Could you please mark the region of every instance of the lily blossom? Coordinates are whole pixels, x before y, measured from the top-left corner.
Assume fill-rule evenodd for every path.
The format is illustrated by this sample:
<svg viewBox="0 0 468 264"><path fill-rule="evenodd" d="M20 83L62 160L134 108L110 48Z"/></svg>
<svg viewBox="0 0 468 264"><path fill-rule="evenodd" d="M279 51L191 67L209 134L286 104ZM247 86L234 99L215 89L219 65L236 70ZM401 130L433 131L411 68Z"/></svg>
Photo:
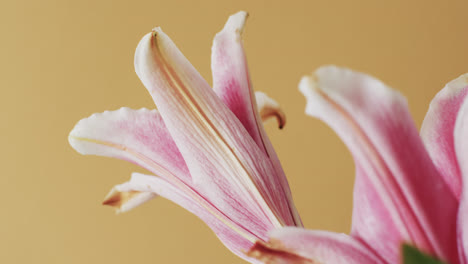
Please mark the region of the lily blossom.
<svg viewBox="0 0 468 264"><path fill-rule="evenodd" d="M410 115L405 98L378 80L367 75L338 67L328 66L319 68L312 76L305 76L298 86L307 99L306 113L324 121L340 136L351 152L355 162L356 172L353 207L352 226L350 235L288 227L271 232L269 243L260 241L250 250L250 255L267 263L401 263L401 244L407 243L434 257L451 264L468 264L468 141L466 137L468 133L468 74L463 75L447 84L434 98L419 133Z"/></svg>
<svg viewBox="0 0 468 264"><path fill-rule="evenodd" d="M70 133L69 142L79 153L112 157L130 161L150 171L153 175L134 173L129 181L114 187L105 200L104 204L115 206L119 212L127 211L157 196L161 196L178 204L201 218L230 250L243 258L248 258L244 253L258 240L267 242L267 232L285 226L303 226L293 203L289 187L277 156L265 132L262 121L275 116L281 128L284 124L285 117L278 104L263 93L253 93L241 39L241 35L247 15L244 11L230 17L222 31L217 34L214 40L212 52L213 90L183 55L169 37L158 27L144 36L138 45L135 56L136 73L153 98L158 110L134 110L127 108L93 115L80 121Z"/></svg>

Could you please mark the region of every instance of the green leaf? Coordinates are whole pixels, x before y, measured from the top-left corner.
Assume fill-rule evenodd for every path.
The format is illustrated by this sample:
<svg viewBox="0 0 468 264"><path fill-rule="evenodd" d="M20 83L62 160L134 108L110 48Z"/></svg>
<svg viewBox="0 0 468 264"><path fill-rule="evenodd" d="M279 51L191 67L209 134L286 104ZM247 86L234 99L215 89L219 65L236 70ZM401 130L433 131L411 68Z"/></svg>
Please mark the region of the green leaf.
<svg viewBox="0 0 468 264"><path fill-rule="evenodd" d="M445 263L427 254L422 252L418 249L415 247L408 244L403 244L402 248L403 256L403 264L445 264Z"/></svg>

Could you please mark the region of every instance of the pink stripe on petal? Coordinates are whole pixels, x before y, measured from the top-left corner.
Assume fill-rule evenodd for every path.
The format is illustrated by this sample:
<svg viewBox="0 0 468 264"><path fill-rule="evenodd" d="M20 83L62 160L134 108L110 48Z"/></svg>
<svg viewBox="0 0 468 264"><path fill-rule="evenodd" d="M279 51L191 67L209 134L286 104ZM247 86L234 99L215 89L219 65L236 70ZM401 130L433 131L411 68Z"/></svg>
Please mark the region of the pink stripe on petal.
<svg viewBox="0 0 468 264"><path fill-rule="evenodd" d="M323 263L332 264L379 264L390 263L381 259L365 246L358 241L347 235L323 231L319 231L290 227L286 227L271 232L269 243L257 243L255 247L250 250L249 255L261 260L266 264L319 264Z"/></svg>
<svg viewBox="0 0 468 264"><path fill-rule="evenodd" d="M461 201L458 216L457 228L458 236L458 246L460 258L460 263L464 264L468 264L468 100L465 100L460 107L456 121L454 131L454 139L455 151L460 169L461 173L462 188L461 193Z"/></svg>
<svg viewBox="0 0 468 264"><path fill-rule="evenodd" d="M435 97L432 101L423 123L421 130L421 135L428 151L436 166L455 195L459 200L461 193L461 176L459 167L456 159L454 141L454 133L455 123L460 108L466 97L468 90L468 74L465 74L447 84Z"/></svg>
<svg viewBox="0 0 468 264"><path fill-rule="evenodd" d="M361 239L378 251L377 245L388 239L392 241L399 235L402 242L407 240L425 251L433 253L452 263L457 263L455 239L455 219L458 202L433 164L420 138L407 108L406 101L400 94L387 87L381 82L369 76L344 69L330 66L318 69L313 77L305 77L299 87L308 100L306 111L309 115L318 117L330 125L348 146L354 157L355 161L363 172L355 177L367 177L366 181L374 188L386 210L386 214L381 214L380 203L370 204L369 208L363 211L356 209L355 213L366 212L370 214L369 210L375 210L373 214L383 219L376 224L382 225L379 230L388 230L386 235L378 237L369 232L359 230L368 228L360 222L353 222L353 230L359 234L368 234ZM399 249L378 252L386 258L394 259L395 256L384 255L390 252L398 252ZM355 200L366 199L358 196ZM357 191L357 195L366 195ZM391 216L390 222L385 218ZM357 216L353 219L363 218ZM395 243L394 247L400 247Z"/></svg>
<svg viewBox="0 0 468 264"><path fill-rule="evenodd" d="M254 140L262 150L264 149L263 142L257 127L256 114L256 102L255 102L246 60L243 48L241 35L248 13L241 11L229 17L229 18L222 31L216 34L213 42L212 51L212 64L211 66L213 78L213 90L225 104L236 116Z"/></svg>
<svg viewBox="0 0 468 264"><path fill-rule="evenodd" d="M400 232L393 232L398 229L392 221L392 217L386 207L379 194L373 186L365 172L360 166L356 161L356 176L354 190L352 228L351 233L354 238L362 238L362 243L373 243L368 245L369 248L372 248L382 256L390 263L399 263L400 259L400 247L402 240L402 236Z"/></svg>
<svg viewBox="0 0 468 264"><path fill-rule="evenodd" d="M229 17L229 18L222 31L217 34L214 39L212 49L212 59L213 89L218 96L239 120L262 151L269 156L274 167L276 173L273 177L277 178L288 201L289 210L280 212L282 218L286 221L285 225L302 225L300 218L294 205L288 183L276 153L264 129L261 116L257 108L257 102L255 98L251 82L241 36L248 14L242 11ZM265 99L261 93L260 99ZM278 118L280 122L285 119ZM268 101L263 101L260 103L265 103ZM280 123L280 127L285 124ZM293 214L293 219L289 216Z"/></svg>
<svg viewBox="0 0 468 264"><path fill-rule="evenodd" d="M179 205L194 214L206 223L215 233L227 248L240 257L253 263L257 263L257 261L246 256L245 253L253 244L257 237L228 219L222 213L205 201L205 199L193 192L185 191L179 187L174 185L167 181L158 177L137 173L133 173L131 178L128 182L118 185L121 191L136 191L144 193L152 193L163 197Z"/></svg>
<svg viewBox="0 0 468 264"><path fill-rule="evenodd" d="M462 194L460 206L457 221L457 237L459 257L460 261L459 263L464 264L468 264L468 229L467 225L468 221L468 194L465 193L468 191L463 191ZM467 189L465 188L466 184L463 188Z"/></svg>
<svg viewBox="0 0 468 264"><path fill-rule="evenodd" d="M176 177L187 183L191 182L190 174L183 158L174 142L157 110L150 110L146 109L134 110L127 108L122 108L116 111L107 111L102 113L95 114L78 122L69 135L69 141L72 147L80 153L83 154L104 156L117 158L126 160L139 165L156 174L163 177L169 172Z"/></svg>

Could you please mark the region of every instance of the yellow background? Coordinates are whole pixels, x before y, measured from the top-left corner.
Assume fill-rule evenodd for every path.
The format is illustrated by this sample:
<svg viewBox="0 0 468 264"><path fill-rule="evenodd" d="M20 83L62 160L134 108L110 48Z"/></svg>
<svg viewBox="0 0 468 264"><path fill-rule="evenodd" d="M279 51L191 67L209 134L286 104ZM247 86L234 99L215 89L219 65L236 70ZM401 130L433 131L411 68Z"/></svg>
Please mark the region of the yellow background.
<svg viewBox="0 0 468 264"><path fill-rule="evenodd" d="M288 176L297 206L307 228L349 232L354 172L352 159L344 146L331 130L319 121L303 115L305 101L296 88L300 77L324 64L337 64L373 74L399 90L408 97L412 113L419 127L431 98L446 82L468 71L468 1L329 1L243 1L206 0L202 1L157 0L107 1L83 0L79 1L47 0L41 1L1 0L0 7L1 162L0 190L0 263L243 263L220 244L213 233L198 219L167 200L157 199L126 214L116 216L111 209L99 204L113 185L127 180L132 171L145 171L122 161L79 155L68 145L67 135L77 121L93 113L125 107L152 107L152 101L134 73L133 58L135 48L141 37L155 26L162 26L201 73L211 83L210 51L213 35L221 29L229 15L245 9L250 15L244 37L249 64L255 88L266 92L279 101L288 115L288 123L283 131L277 131L273 123L266 125Z"/></svg>

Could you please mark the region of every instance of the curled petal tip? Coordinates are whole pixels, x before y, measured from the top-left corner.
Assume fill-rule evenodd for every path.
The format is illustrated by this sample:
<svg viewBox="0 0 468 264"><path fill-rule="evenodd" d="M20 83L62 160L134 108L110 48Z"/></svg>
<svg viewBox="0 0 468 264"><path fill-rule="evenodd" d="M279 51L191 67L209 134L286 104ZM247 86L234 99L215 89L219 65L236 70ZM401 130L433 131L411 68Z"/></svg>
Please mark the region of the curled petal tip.
<svg viewBox="0 0 468 264"><path fill-rule="evenodd" d="M279 129L283 129L286 123L286 116L285 114L279 105L276 101L269 97L264 93L260 92L256 92L255 94L257 105L258 110L260 114L261 118L264 122L273 117L277 119Z"/></svg>
<svg viewBox="0 0 468 264"><path fill-rule="evenodd" d="M235 14L231 15L225 25L223 31L231 31L240 34L242 33L245 25L245 23L248 17L248 13L244 11L240 11Z"/></svg>
<svg viewBox="0 0 468 264"><path fill-rule="evenodd" d="M314 74L310 74L312 75L307 75L302 77L301 80L299 84L299 89L300 91L306 99L307 102L311 101L310 99L314 97L314 91L318 90L318 83L317 76ZM308 106L306 104L306 111L305 109L306 114L311 114Z"/></svg>
<svg viewBox="0 0 468 264"><path fill-rule="evenodd" d="M157 45L157 42L156 42L161 34L165 34L164 33L160 26L153 28L151 32L148 34L151 34L151 41L156 43Z"/></svg>
<svg viewBox="0 0 468 264"><path fill-rule="evenodd" d="M73 131L72 130L68 136L68 140L69 144L72 148L76 150L77 149L75 145L76 145L75 140L76 140L74 136L72 135Z"/></svg>
<svg viewBox="0 0 468 264"><path fill-rule="evenodd" d="M309 95L310 92L310 88L316 88L317 83L316 78L317 78L315 75L311 74L312 75L307 75L302 77L299 84L299 89L301 93L305 96Z"/></svg>
<svg viewBox="0 0 468 264"><path fill-rule="evenodd" d="M146 57L148 54L151 43L154 36L153 36L155 31L148 33L144 36L143 37L138 44L135 52L134 63L135 71L139 77L142 73L144 69L142 63L143 65L146 61Z"/></svg>
<svg viewBox="0 0 468 264"><path fill-rule="evenodd" d="M307 98L312 97L314 93L322 89L321 85L322 79L319 77L324 77L333 76L339 73L349 74L349 70L344 68L339 68L333 65L329 65L327 66L323 66L319 68L314 72L309 74L302 77L299 84L299 89L302 94ZM328 79L333 79L332 77Z"/></svg>
<svg viewBox="0 0 468 264"><path fill-rule="evenodd" d="M466 73L449 82L442 91L449 94L455 94L459 92L460 90L465 89L468 84L468 73Z"/></svg>
<svg viewBox="0 0 468 264"><path fill-rule="evenodd" d="M80 120L75 126L68 136L68 140L71 147L76 150L79 154L86 155L87 153L87 147L90 143L94 143L95 141L89 138L83 137L83 135L85 132L87 128L84 120ZM92 118L93 116L89 117Z"/></svg>

